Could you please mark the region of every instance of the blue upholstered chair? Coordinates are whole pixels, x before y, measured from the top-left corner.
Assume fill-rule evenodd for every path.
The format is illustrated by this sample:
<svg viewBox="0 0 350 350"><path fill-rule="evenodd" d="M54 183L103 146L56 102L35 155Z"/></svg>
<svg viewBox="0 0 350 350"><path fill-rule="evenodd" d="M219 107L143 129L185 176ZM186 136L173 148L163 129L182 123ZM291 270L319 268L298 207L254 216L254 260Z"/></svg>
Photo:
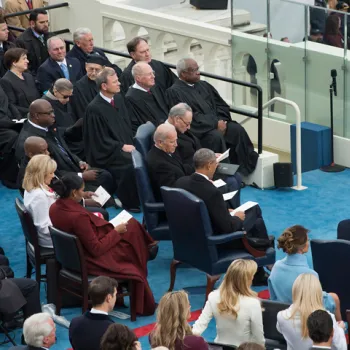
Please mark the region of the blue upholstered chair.
<svg viewBox="0 0 350 350"><path fill-rule="evenodd" d="M341 239L350 241L350 220L348 219L344 220L343 220L338 223L337 232L337 239Z"/></svg>
<svg viewBox="0 0 350 350"><path fill-rule="evenodd" d="M346 320L346 309L350 309L350 279L347 278L347 264L350 260L350 242L346 240L325 240L313 239L311 242L311 246L313 262L313 266L319 277L323 290L329 292L334 292L339 296L341 307L342 318Z"/></svg>
<svg viewBox="0 0 350 350"><path fill-rule="evenodd" d="M135 149L132 153L132 159L135 172L136 182L140 201L145 223L148 231L154 240L171 240L169 226L165 214L164 204L160 202L156 202L154 196L153 191L151 186L145 161L140 152Z"/></svg>
<svg viewBox="0 0 350 350"><path fill-rule="evenodd" d="M218 235L213 235L213 231L209 215L206 206L202 200L190 193L182 189L165 187L161 187L162 194L169 225L174 252L174 259L171 265L171 279L169 291L173 290L176 274L176 268L179 263L185 263L206 273L207 278L206 301L208 295L212 290L215 283L226 270L233 260L238 259L251 259L256 261L259 266L263 266L275 263L275 251L272 247L268 249L265 256L255 258L244 249L227 249L227 244L223 250L223 244L242 238L244 235L242 231Z"/></svg>
<svg viewBox="0 0 350 350"><path fill-rule="evenodd" d="M146 156L148 152L153 144L153 135L155 131L156 127L151 122L147 122L147 123L140 125L137 130L135 137L134 136L135 146L136 150L140 152L143 158L146 159Z"/></svg>

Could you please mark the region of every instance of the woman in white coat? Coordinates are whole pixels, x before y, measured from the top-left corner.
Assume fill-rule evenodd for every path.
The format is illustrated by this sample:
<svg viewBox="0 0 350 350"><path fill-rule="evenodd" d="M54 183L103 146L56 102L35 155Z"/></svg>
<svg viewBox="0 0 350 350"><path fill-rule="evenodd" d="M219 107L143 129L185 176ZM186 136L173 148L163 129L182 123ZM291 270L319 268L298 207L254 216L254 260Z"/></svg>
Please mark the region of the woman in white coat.
<svg viewBox="0 0 350 350"><path fill-rule="evenodd" d="M264 345L265 341L263 332L262 313L261 304L256 294L251 288L253 278L257 270L257 265L255 261L239 259L231 263L219 289L214 291L209 294L206 304L199 318L195 323L193 327L193 333L199 335L204 332L213 316L215 317L217 334L215 341L219 343L237 346L245 342L253 342Z"/></svg>

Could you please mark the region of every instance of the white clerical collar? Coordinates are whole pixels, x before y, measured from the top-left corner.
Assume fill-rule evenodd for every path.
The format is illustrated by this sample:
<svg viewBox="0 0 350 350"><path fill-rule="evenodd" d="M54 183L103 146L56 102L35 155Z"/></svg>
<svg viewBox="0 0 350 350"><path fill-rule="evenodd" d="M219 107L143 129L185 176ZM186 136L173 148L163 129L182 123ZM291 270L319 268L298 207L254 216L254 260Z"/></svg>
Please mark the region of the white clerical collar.
<svg viewBox="0 0 350 350"><path fill-rule="evenodd" d="M150 90L147 90L142 87L135 82L132 87L136 89L138 89L145 92L147 92Z"/></svg>
<svg viewBox="0 0 350 350"><path fill-rule="evenodd" d="M194 84L187 83L187 82L181 79L180 80L182 81L186 84L191 87L194 87Z"/></svg>
<svg viewBox="0 0 350 350"><path fill-rule="evenodd" d="M56 61L59 66L61 66L63 64L67 66L68 68L67 63L65 57L63 61Z"/></svg>
<svg viewBox="0 0 350 350"><path fill-rule="evenodd" d="M95 309L96 308L91 308L90 313L95 314L99 314L108 315L108 313L104 311Z"/></svg>
<svg viewBox="0 0 350 350"><path fill-rule="evenodd" d="M196 174L200 175L209 181L209 177L201 173L195 172Z"/></svg>
<svg viewBox="0 0 350 350"><path fill-rule="evenodd" d="M104 95L100 92L100 96L106 101L109 103L111 103L112 99L113 98L110 98Z"/></svg>
<svg viewBox="0 0 350 350"><path fill-rule="evenodd" d="M28 122L34 127L39 129L44 130L47 132L48 130L48 128L42 127L34 123L29 119L28 118Z"/></svg>

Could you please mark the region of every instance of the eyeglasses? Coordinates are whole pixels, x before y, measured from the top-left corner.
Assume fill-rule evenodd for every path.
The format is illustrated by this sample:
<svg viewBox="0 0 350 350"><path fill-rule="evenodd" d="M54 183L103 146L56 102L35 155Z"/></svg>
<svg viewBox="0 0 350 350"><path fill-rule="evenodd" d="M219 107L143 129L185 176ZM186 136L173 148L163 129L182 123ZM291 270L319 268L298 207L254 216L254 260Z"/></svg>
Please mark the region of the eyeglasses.
<svg viewBox="0 0 350 350"><path fill-rule="evenodd" d="M93 73L91 72L96 72L97 74L101 72L102 70L98 68L87 68L87 71Z"/></svg>
<svg viewBox="0 0 350 350"><path fill-rule="evenodd" d="M190 73L195 73L200 71L200 68L198 67L196 68L189 68L184 71Z"/></svg>
<svg viewBox="0 0 350 350"><path fill-rule="evenodd" d="M148 73L141 73L137 75L140 75L153 76L151 75L155 76L155 71L152 71Z"/></svg>
<svg viewBox="0 0 350 350"><path fill-rule="evenodd" d="M56 92L59 92L59 93L62 97L64 99L68 99L73 96L73 94L69 95L65 95L60 92L58 91Z"/></svg>
<svg viewBox="0 0 350 350"><path fill-rule="evenodd" d="M180 121L181 120L186 126L187 127L189 127L191 124L191 122L186 122L180 117L178 117Z"/></svg>
<svg viewBox="0 0 350 350"><path fill-rule="evenodd" d="M54 110L50 110L52 111L44 112L37 112L37 114L48 115L54 115L54 113L55 115Z"/></svg>

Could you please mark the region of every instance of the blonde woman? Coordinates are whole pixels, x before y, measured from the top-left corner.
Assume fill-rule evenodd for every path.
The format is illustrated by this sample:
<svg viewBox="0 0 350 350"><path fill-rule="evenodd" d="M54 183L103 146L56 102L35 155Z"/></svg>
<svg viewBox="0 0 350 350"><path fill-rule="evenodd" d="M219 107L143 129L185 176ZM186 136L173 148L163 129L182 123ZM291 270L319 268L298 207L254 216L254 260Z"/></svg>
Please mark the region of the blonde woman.
<svg viewBox="0 0 350 350"><path fill-rule="evenodd" d="M262 313L261 305L256 293L251 288L253 278L257 270L257 265L255 261L239 259L232 262L227 271L220 288L210 293L205 306L199 318L195 323L193 327L193 333L199 335L204 332L213 316L215 317L217 334L214 342L238 346L242 343L247 342L253 342L264 345L265 341L263 332Z"/></svg>
<svg viewBox="0 0 350 350"><path fill-rule="evenodd" d="M54 176L57 167L56 162L47 155L43 155L39 154L31 158L26 168L23 182L24 194L24 205L31 215L38 233L39 245L43 247L51 248L53 247L48 227L52 224L49 215L49 207L55 202L56 198L55 194L49 186Z"/></svg>
<svg viewBox="0 0 350 350"><path fill-rule="evenodd" d="M157 310L157 320L156 325L149 338L152 348L159 346L164 346L171 350L208 350L208 345L202 337L193 335L191 328L188 322L191 315L190 309L190 305L186 291L181 290L174 292L166 293L160 300Z"/></svg>
<svg viewBox="0 0 350 350"><path fill-rule="evenodd" d="M298 276L293 285L292 292L293 304L287 309L278 313L277 318L277 329L284 337L287 343L287 350L309 350L313 344L312 340L308 337L307 320L311 313L317 310L324 310L322 288L318 278L312 274L306 273ZM329 313L332 317L334 330L334 336L332 342L332 349L342 350L346 350L347 346L344 331L345 324L341 321L337 323L333 314Z"/></svg>

